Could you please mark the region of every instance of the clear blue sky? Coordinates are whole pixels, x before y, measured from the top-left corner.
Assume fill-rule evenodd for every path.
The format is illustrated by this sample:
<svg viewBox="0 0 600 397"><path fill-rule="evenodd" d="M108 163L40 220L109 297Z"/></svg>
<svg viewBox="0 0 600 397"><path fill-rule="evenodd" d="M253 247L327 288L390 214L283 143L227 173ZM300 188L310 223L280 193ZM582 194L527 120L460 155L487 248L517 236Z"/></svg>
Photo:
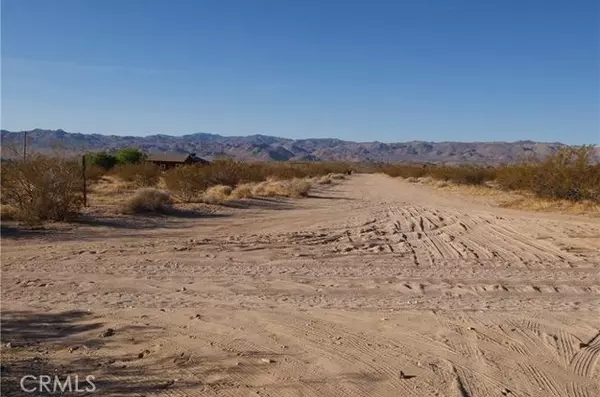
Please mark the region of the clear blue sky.
<svg viewBox="0 0 600 397"><path fill-rule="evenodd" d="M288 137L333 137L360 141L451 140L471 141L528 139L572 143L600 143L600 2L596 0L396 0L385 1L307 0L2 0L2 128L13 130L48 128L92 133L145 135L154 133L177 134L208 132L230 135L264 134Z"/></svg>

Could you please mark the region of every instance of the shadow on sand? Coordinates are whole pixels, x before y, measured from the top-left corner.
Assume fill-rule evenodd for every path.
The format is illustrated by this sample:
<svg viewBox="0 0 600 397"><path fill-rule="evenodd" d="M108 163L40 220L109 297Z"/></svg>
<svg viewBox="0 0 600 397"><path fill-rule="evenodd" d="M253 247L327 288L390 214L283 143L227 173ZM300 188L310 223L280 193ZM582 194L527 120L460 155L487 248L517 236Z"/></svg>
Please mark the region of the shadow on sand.
<svg viewBox="0 0 600 397"><path fill-rule="evenodd" d="M2 342L4 346L11 346L3 349L1 386L3 396L17 396L30 395L21 388L21 380L28 375L23 384L28 390L37 389L37 394L46 395L46 390L39 391L39 377L43 375L50 376L52 380L57 376L61 384L65 382L68 375L71 379L71 392L78 395L127 396L138 396L167 389L173 393L177 393L177 389L198 387L199 381L177 381L165 374L160 365L142 366L133 364L141 359L137 355L123 352L122 348L126 341L132 344L133 337L148 341L154 338L158 328L135 326L117 328L109 334L103 324L90 313L81 311L71 311L56 313L45 313L25 311L3 311L2 316ZM81 389L91 386L85 380L86 376L93 375L92 383L96 389L93 393L74 392L74 375L78 377ZM161 360L172 365L186 366L183 360L177 361L177 357L163 357ZM58 391L57 395L71 395L68 391L62 394Z"/></svg>

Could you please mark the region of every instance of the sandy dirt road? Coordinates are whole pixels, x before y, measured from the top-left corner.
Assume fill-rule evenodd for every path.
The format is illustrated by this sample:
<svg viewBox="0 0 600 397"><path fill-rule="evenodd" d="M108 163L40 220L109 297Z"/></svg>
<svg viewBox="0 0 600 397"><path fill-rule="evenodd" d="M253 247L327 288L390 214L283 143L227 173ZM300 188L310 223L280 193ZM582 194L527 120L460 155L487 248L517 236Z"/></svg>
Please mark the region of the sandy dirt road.
<svg viewBox="0 0 600 397"><path fill-rule="evenodd" d="M3 344L12 343L3 350L4 390L14 390L12 382L28 371L95 375L97 390L94 395L111 396L411 396L486 397L490 396L600 397L600 218L526 213L495 208L482 201L442 193L382 175L357 175L301 200L280 201L262 200L232 206L206 216L84 224L52 234L5 235L2 246Z"/></svg>

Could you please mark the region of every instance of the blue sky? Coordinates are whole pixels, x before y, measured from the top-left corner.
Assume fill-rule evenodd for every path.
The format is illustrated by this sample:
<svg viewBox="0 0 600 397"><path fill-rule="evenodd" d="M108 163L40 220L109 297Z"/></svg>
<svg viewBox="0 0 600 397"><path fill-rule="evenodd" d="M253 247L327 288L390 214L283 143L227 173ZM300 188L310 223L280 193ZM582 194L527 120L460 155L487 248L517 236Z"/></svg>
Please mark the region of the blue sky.
<svg viewBox="0 0 600 397"><path fill-rule="evenodd" d="M475 141L528 139L572 143L600 143L600 3L596 0L416 0L405 1L297 0L2 0L2 129L60 128L74 132L134 135L210 132L225 135L265 134L295 138L328 137L362 141L450 140Z"/></svg>

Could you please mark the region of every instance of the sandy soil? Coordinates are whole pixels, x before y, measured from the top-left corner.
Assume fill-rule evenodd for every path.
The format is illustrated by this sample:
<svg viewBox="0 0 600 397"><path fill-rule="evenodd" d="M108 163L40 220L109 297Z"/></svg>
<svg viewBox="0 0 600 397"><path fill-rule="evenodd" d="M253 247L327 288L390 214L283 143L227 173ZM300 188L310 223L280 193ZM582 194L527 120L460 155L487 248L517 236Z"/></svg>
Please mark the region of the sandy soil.
<svg viewBox="0 0 600 397"><path fill-rule="evenodd" d="M317 190L311 198L296 200L256 200L224 207L207 214L184 212L169 218L105 218L50 232L38 231L23 233L7 230L2 243L3 345L3 383L6 394L23 373L94 374L98 389L94 395L113 396L421 396L553 396L598 397L600 388L600 218L520 212L492 207L485 199L439 194L430 188L379 175L356 175L342 183Z"/></svg>

